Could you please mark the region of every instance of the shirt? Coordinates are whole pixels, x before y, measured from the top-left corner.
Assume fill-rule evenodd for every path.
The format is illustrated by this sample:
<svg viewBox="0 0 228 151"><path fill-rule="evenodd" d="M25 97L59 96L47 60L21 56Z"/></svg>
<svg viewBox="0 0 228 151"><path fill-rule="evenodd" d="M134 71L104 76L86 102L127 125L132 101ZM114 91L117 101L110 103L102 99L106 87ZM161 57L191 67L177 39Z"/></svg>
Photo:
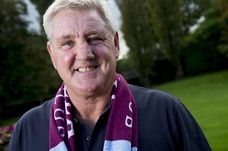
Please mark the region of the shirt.
<svg viewBox="0 0 228 151"><path fill-rule="evenodd" d="M132 85L129 86L137 104L138 126L138 151L211 151L210 147L201 129L193 117L183 104L175 97L161 91L148 89ZM50 110L53 99L52 99L37 107L32 109L23 115L19 121L13 134L9 146L9 151L48 151L49 127ZM86 127L81 123L75 123L76 144L79 151L102 151L106 126L109 115L109 109L103 114L102 114L98 120L92 133L86 131Z"/></svg>

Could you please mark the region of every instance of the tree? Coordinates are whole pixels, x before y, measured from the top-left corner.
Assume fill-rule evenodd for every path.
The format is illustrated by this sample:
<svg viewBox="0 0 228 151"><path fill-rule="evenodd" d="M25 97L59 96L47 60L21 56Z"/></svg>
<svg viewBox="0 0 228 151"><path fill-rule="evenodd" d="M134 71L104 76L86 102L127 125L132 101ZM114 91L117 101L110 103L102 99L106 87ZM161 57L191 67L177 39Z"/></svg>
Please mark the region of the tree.
<svg viewBox="0 0 228 151"><path fill-rule="evenodd" d="M217 6L218 6L218 10L221 14L220 21L222 25L223 31L222 29L220 41L221 43L218 47L219 51L227 56L225 57L228 57L228 1L226 0L219 0Z"/></svg>
<svg viewBox="0 0 228 151"><path fill-rule="evenodd" d="M177 69L176 75L179 77L183 77L183 73L179 56L181 48L183 44L183 42L182 17L180 14L180 1L178 0L162 0L164 1L156 0L149 0L148 2L150 14L151 15L150 20L154 29L156 37L158 38L161 49L166 57L172 62L173 62Z"/></svg>
<svg viewBox="0 0 228 151"><path fill-rule="evenodd" d="M0 0L0 17L1 21L0 28L0 66L1 70L0 87L0 96L4 98L3 100L7 100L7 103L11 101L15 102L20 100L27 101L34 100L38 100L48 98L52 95L60 81L56 73L51 70L53 70L48 54L46 50L46 41L44 36L34 33L30 33L27 29L27 23L21 16L26 14L27 12L26 6L24 2L20 0Z"/></svg>
<svg viewBox="0 0 228 151"><path fill-rule="evenodd" d="M23 20L21 19L20 15L22 15L26 14L26 4L18 0L0 0L1 5L0 6L0 18L1 22L0 27L0 42L1 40L0 49L0 66L1 70L0 91L0 95L5 98L7 94L7 91L11 92L10 89L11 83L17 83L18 80L15 76L15 74L10 74L11 71L16 69L15 62L19 63L21 62L20 53L23 43L23 35L27 34L26 26L27 28L27 23Z"/></svg>
<svg viewBox="0 0 228 151"><path fill-rule="evenodd" d="M159 41L159 45L160 45L164 55L176 66L176 77L183 77L183 71L180 59L180 53L183 48L185 44L184 38L191 34L190 29L193 25L197 24L198 18L202 17L203 13L210 5L210 1L200 0L162 0L164 1L158 0L148 0L148 2L151 18L152 25L154 29L155 34Z"/></svg>
<svg viewBox="0 0 228 151"><path fill-rule="evenodd" d="M155 42L156 41L149 20L149 15L147 6L145 3L137 2L135 1L137 0L120 0L122 1L117 1L119 7L122 13L122 17L123 23L121 28L124 34L124 37L128 46L130 49L128 56L129 59L132 65L137 71L142 83L145 85L149 85L150 81L150 77L153 73L151 69L152 66L156 55L155 56L157 49Z"/></svg>
<svg viewBox="0 0 228 151"><path fill-rule="evenodd" d="M183 48L182 53L183 63L185 70L185 74L190 75L198 74L206 72L219 70L226 69L228 65L227 59L221 52L225 53L227 46L227 35L224 33L227 33L227 27L224 15L223 7L224 6L220 4L223 2L222 0L218 1L214 0L209 8L205 10L203 14L205 19L202 23L198 24L198 28L192 33L185 38L186 42L186 46Z"/></svg>
<svg viewBox="0 0 228 151"><path fill-rule="evenodd" d="M198 23L199 18L201 18L206 10L211 7L211 0L151 0L147 0L142 3L135 0L116 0L122 13L122 19L123 23L122 27L127 43L130 48L129 56L132 58L132 56L139 56L147 58L153 62L160 58L166 58L174 64L176 68L176 76L179 77L183 76L183 72L182 65L180 59L180 52L182 51L186 44L184 39L192 34L190 28ZM137 64L138 71L141 72L140 67L151 71L151 63L147 64L140 64L140 62L145 60L139 60L139 62L135 62L135 57L134 59L134 63ZM146 47L148 51L151 51L152 56L140 53L138 52L143 52L140 50L145 50ZM137 39L139 36L135 33L139 33L140 37L145 37ZM143 39L143 43L139 40ZM131 39L136 39L135 42ZM138 32L137 28L141 30ZM137 48L137 51L134 50Z"/></svg>

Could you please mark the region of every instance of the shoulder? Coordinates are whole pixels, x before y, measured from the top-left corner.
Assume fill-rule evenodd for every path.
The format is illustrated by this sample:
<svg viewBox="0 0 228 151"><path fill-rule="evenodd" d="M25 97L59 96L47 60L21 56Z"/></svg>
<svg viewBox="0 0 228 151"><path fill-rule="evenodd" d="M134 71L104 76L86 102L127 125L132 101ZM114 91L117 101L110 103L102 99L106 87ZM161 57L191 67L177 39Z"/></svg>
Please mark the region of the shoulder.
<svg viewBox="0 0 228 151"><path fill-rule="evenodd" d="M47 119L48 118L49 120L49 116L51 105L53 101L53 99L46 101L42 104L38 106L31 109L25 113L24 114L19 120L18 123L29 122L36 121L41 118L43 119Z"/></svg>
<svg viewBox="0 0 228 151"><path fill-rule="evenodd" d="M194 117L192 115L183 103L175 96L169 94L163 91L150 89L132 85L129 85L136 102L139 118L143 117L143 119L145 115L151 115L152 118L153 116L155 120L158 121L158 119L163 119L161 122L162 122L166 121L164 119L168 119L173 122L172 123L172 124L176 124L180 122L196 124Z"/></svg>
<svg viewBox="0 0 228 151"><path fill-rule="evenodd" d="M50 110L53 99L47 101L40 105L27 111L18 121L16 125L16 127L11 138L9 146L9 151L17 150L18 151L27 151L34 150L32 151L41 150L47 150L48 146L49 126Z"/></svg>
<svg viewBox="0 0 228 151"><path fill-rule="evenodd" d="M138 117L138 124L139 144L139 148L145 148L145 146L148 146L149 150L179 150L176 148L181 148L180 150L199 150L200 147L206 150L211 150L199 126L191 114L182 102L178 98L167 93L159 90L154 90L136 86L132 85L128 85L135 99L137 105Z"/></svg>
<svg viewBox="0 0 228 151"><path fill-rule="evenodd" d="M152 107L150 106L156 107L156 110L160 108L164 109L165 108L177 108L183 106L183 105L179 99L178 98L163 91L158 90L150 89L129 84L129 88L130 88L133 95L137 104L138 108L143 108Z"/></svg>

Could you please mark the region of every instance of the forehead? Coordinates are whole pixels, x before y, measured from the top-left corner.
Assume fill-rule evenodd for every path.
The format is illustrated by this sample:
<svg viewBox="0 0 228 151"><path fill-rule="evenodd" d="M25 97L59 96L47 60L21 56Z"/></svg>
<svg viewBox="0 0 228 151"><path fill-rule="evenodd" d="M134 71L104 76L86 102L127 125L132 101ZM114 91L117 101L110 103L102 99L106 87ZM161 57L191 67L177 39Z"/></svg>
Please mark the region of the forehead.
<svg viewBox="0 0 228 151"><path fill-rule="evenodd" d="M76 10L66 9L68 10L59 11L61 12L57 13L53 19L52 26L52 36L58 37L63 35L61 34L76 34L74 33L80 34L86 32L96 31L105 30L105 23L97 11L92 9L90 10Z"/></svg>

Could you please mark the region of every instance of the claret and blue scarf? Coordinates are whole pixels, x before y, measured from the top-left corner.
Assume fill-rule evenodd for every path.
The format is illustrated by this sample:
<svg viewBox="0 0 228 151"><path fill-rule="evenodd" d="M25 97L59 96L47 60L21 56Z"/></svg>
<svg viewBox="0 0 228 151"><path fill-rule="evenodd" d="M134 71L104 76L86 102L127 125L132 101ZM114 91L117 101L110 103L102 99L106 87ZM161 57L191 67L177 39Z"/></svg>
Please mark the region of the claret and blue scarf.
<svg viewBox="0 0 228 151"><path fill-rule="evenodd" d="M138 136L137 121L137 113L136 104L133 95L128 87L127 83L121 75L117 74L115 79L112 93L111 97L112 101L110 116L109 115L108 123L105 134L105 139L103 149L103 151L137 151ZM56 95L55 100L52 105L50 120L49 143L49 151L76 151L74 134L78 132L73 130L72 114L72 109L69 96L68 96L66 88L63 84L58 91Z"/></svg>

